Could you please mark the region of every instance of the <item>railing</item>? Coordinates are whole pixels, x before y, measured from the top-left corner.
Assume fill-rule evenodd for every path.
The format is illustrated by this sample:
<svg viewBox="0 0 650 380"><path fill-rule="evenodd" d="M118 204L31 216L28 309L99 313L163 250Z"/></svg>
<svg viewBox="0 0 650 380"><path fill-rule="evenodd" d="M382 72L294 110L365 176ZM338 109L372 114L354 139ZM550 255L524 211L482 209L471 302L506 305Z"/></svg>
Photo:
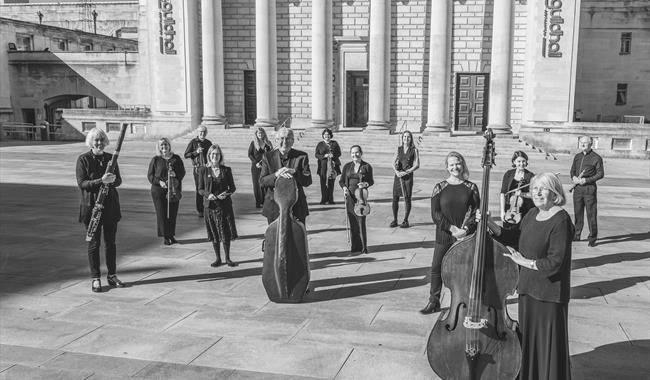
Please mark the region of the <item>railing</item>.
<svg viewBox="0 0 650 380"><path fill-rule="evenodd" d="M40 140L41 134L39 133L47 127L34 125L30 123L10 122L5 122L0 124L0 129L4 137L15 139L17 138L24 137L29 140Z"/></svg>

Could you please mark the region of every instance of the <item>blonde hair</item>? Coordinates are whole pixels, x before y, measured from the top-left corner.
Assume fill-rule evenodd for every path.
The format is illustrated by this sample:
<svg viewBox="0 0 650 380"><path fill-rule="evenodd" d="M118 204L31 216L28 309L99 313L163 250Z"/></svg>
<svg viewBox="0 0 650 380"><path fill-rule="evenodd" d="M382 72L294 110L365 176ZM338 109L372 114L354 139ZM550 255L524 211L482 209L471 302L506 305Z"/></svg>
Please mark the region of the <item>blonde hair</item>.
<svg viewBox="0 0 650 380"><path fill-rule="evenodd" d="M215 144L213 144L209 149L206 156L207 157L206 164L207 167L212 167L212 163L210 159L209 158L212 152L217 151L219 155L219 162L216 164L219 166L223 165L224 161L224 156L222 151L219 145Z"/></svg>
<svg viewBox="0 0 650 380"><path fill-rule="evenodd" d="M173 154L173 152L171 148L171 144L169 139L165 137L161 137L156 144L156 150L158 155L162 157L162 153L160 147L162 142L166 142L168 145L170 150L170 154Z"/></svg>
<svg viewBox="0 0 650 380"><path fill-rule="evenodd" d="M531 188L540 186L548 188L555 196L553 203L558 206L562 206L566 204L566 196L563 189L562 185L559 179L556 174L548 172L542 173L535 176L531 179Z"/></svg>
<svg viewBox="0 0 650 380"><path fill-rule="evenodd" d="M271 150L273 147L272 143L269 140L265 129L261 127L259 127L254 130L253 135L253 139L254 145L256 150L259 150L265 146L268 145ZM260 140L257 136L258 131L262 133L262 137Z"/></svg>
<svg viewBox="0 0 650 380"><path fill-rule="evenodd" d="M85 142L88 147L92 149L93 148L93 144L96 137L100 137L104 145L104 146L108 146L110 142L108 137L106 133L102 130L96 127L95 127L88 132L86 136Z"/></svg>
<svg viewBox="0 0 650 380"><path fill-rule="evenodd" d="M455 151L452 151L446 156L445 161L445 167L449 166L448 165L448 162L451 157L454 157L458 159L462 165L463 171L462 175L464 180L468 180L470 175L470 173L468 167L464 158L461 154Z"/></svg>

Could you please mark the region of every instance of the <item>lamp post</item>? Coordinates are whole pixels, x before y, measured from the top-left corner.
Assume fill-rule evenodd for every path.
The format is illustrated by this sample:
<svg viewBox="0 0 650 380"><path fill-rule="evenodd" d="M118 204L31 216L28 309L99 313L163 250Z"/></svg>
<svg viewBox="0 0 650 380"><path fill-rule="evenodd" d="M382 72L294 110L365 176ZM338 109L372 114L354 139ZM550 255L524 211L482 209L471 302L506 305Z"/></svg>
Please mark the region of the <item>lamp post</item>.
<svg viewBox="0 0 650 380"><path fill-rule="evenodd" d="M42 20L44 16L42 12L40 11L37 12L37 13L39 20L39 24L42 24Z"/></svg>
<svg viewBox="0 0 650 380"><path fill-rule="evenodd" d="M95 9L92 13L93 21L94 34L97 34L96 22L98 14Z"/></svg>

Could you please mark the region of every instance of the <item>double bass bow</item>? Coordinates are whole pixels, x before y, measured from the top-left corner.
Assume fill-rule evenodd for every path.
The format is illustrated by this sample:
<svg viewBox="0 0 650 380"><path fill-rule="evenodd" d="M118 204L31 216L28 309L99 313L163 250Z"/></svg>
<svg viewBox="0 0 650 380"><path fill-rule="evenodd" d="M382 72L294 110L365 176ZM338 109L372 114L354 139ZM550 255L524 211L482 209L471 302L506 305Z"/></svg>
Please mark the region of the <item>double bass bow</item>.
<svg viewBox="0 0 650 380"><path fill-rule="evenodd" d="M444 257L442 265L442 276L444 283L451 291L451 300L448 312L440 315L429 337L427 344L427 353L429 364L437 375L443 379L466 379L470 380L487 379L515 379L519 373L521 360L521 346L515 331L516 323L509 317L505 303L506 295L513 294L518 280L518 269L516 264L502 254L508 252L505 246L492 238L487 229L487 217L483 217L478 224L476 232L469 236L454 243ZM483 171L480 208L483 216L487 216L488 204L490 170L494 163L494 135L491 129L487 129L485 135L486 141L482 161Z"/></svg>

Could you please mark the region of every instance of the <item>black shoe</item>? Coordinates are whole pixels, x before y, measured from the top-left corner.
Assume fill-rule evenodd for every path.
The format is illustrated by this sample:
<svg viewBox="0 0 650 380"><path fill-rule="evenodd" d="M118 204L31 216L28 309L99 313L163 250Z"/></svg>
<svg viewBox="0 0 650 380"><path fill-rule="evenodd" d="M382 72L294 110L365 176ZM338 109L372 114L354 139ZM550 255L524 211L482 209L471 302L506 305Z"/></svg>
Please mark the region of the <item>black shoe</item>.
<svg viewBox="0 0 650 380"><path fill-rule="evenodd" d="M168 240L173 244L178 244L178 241L173 237L172 237Z"/></svg>
<svg viewBox="0 0 650 380"><path fill-rule="evenodd" d="M592 240L591 238L588 243L588 246L591 247L595 247L596 245L596 240L594 239Z"/></svg>
<svg viewBox="0 0 650 380"><path fill-rule="evenodd" d="M164 240L163 244L168 246L171 245L172 245L172 243L170 239L166 238L164 238Z"/></svg>
<svg viewBox="0 0 650 380"><path fill-rule="evenodd" d="M321 205L325 205L326 203L327 202L322 200L318 203Z"/></svg>
<svg viewBox="0 0 650 380"><path fill-rule="evenodd" d="M126 283L125 283L118 279L116 275L112 275L107 277L107 281L110 286L114 287L123 288L127 286Z"/></svg>
<svg viewBox="0 0 650 380"><path fill-rule="evenodd" d="M327 201L328 205L333 205L337 204L333 201L329 201L328 203Z"/></svg>
<svg viewBox="0 0 650 380"><path fill-rule="evenodd" d="M237 267L238 265L238 263L234 262L229 259L226 259L226 264L230 267Z"/></svg>
<svg viewBox="0 0 650 380"><path fill-rule="evenodd" d="M91 286L92 292L93 292L97 293L102 292L101 280L98 278L96 278L92 280Z"/></svg>
<svg viewBox="0 0 650 380"><path fill-rule="evenodd" d="M368 250L367 249L363 249L361 252L361 254L368 254Z"/></svg>
<svg viewBox="0 0 650 380"><path fill-rule="evenodd" d="M434 313L440 311L440 304L436 302L437 303L428 302L426 306L422 309L421 308L420 313L426 315Z"/></svg>
<svg viewBox="0 0 650 380"><path fill-rule="evenodd" d="M389 225L389 227L394 228L398 226L398 224L396 220L393 220Z"/></svg>
<svg viewBox="0 0 650 380"><path fill-rule="evenodd" d="M405 220L400 224L400 228L409 228L410 226L408 221L406 220Z"/></svg>
<svg viewBox="0 0 650 380"><path fill-rule="evenodd" d="M576 242L581 240L579 235L575 235L573 238L573 241L577 241Z"/></svg>
<svg viewBox="0 0 650 380"><path fill-rule="evenodd" d="M223 265L222 261L219 259L209 265L212 267L216 267L215 268Z"/></svg>

